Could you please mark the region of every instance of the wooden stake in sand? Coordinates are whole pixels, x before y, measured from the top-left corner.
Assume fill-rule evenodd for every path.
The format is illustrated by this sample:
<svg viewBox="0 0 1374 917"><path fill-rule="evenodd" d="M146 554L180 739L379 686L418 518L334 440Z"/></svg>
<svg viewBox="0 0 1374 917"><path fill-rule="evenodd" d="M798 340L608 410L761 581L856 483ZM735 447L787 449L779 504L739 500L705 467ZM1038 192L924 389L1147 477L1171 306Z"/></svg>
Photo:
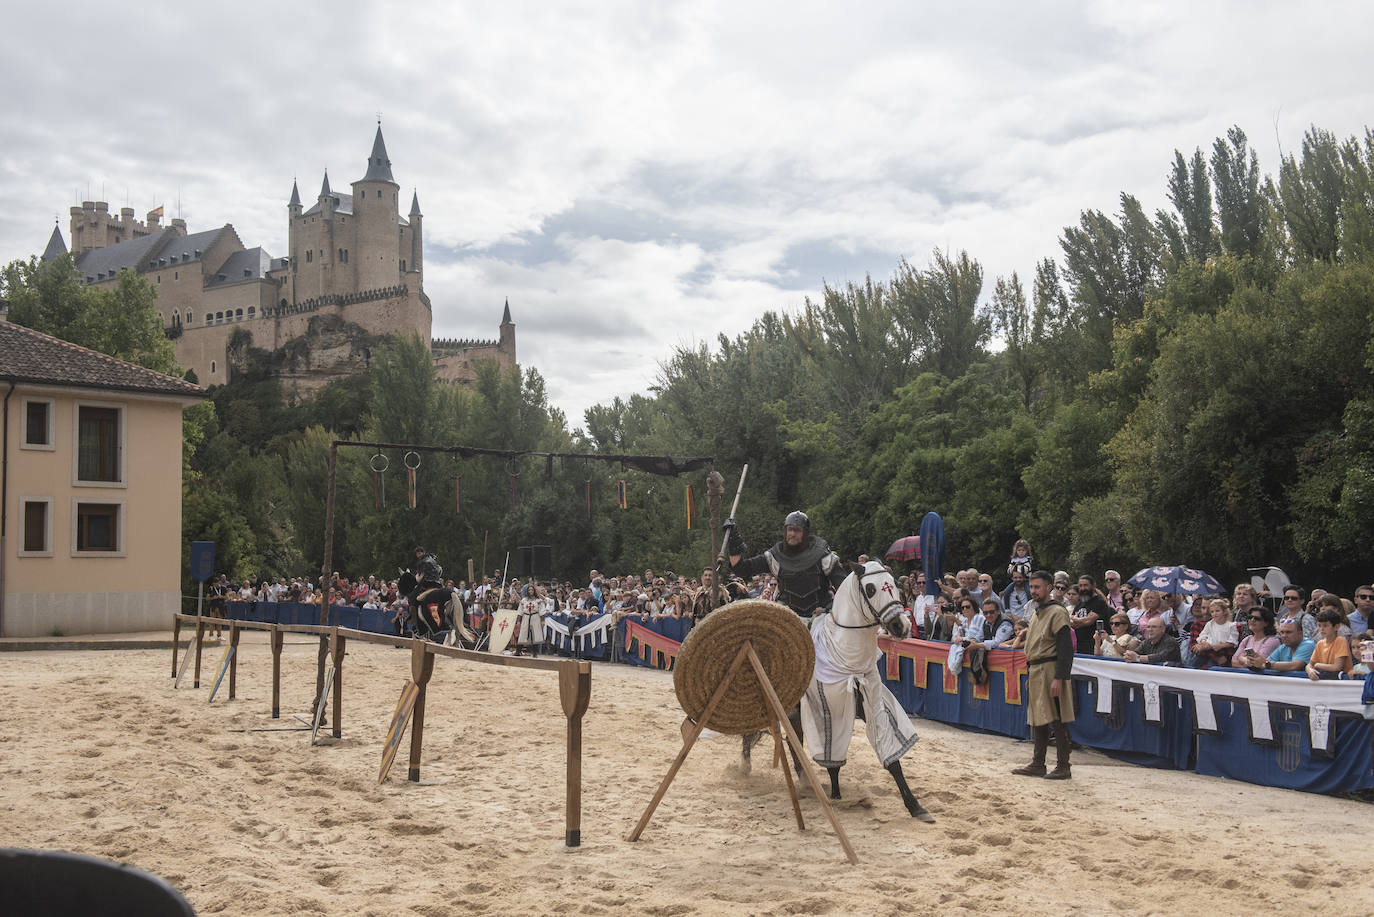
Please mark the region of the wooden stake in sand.
<svg viewBox="0 0 1374 917"><path fill-rule="evenodd" d="M231 660L235 653L235 647L232 642L225 647L225 651L217 670L217 675L207 702L212 703L228 670Z"/></svg>

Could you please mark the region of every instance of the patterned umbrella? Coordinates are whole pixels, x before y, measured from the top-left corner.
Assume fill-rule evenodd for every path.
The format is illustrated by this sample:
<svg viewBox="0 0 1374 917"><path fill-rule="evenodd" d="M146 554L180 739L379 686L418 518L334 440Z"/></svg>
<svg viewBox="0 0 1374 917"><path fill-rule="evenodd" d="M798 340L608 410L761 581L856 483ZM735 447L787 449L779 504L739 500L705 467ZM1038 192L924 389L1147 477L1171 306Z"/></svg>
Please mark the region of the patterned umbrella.
<svg viewBox="0 0 1374 917"><path fill-rule="evenodd" d="M1201 570L1179 566L1154 566L1142 569L1128 580L1129 584L1162 592L1198 595L1217 595L1225 592L1220 583L1213 577Z"/></svg>
<svg viewBox="0 0 1374 917"><path fill-rule="evenodd" d="M926 576L926 590L928 595L936 596L940 595L940 581L944 573L944 564L945 538L943 522L938 514L932 511L926 514L921 523L921 539L925 547L923 553L923 571Z"/></svg>
<svg viewBox="0 0 1374 917"><path fill-rule="evenodd" d="M889 548L885 554L885 559L890 560L910 561L921 557L920 536L906 536L895 541Z"/></svg>

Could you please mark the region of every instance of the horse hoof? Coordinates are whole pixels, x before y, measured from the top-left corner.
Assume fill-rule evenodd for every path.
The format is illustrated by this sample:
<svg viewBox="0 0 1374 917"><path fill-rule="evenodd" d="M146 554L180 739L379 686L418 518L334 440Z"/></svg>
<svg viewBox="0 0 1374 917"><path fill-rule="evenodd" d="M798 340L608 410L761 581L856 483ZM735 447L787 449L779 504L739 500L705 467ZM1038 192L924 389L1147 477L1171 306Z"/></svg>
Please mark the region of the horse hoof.
<svg viewBox="0 0 1374 917"><path fill-rule="evenodd" d="M914 807L909 810L912 817L928 824L932 824L936 821L931 813L918 803Z"/></svg>

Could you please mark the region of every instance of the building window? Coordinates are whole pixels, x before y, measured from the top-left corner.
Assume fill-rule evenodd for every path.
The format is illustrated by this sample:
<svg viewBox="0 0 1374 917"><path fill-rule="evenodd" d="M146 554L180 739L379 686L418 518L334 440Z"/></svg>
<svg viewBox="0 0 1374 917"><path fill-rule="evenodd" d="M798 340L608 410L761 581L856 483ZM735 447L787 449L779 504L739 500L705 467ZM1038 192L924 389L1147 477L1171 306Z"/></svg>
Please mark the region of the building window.
<svg viewBox="0 0 1374 917"><path fill-rule="evenodd" d="M179 270L178 272L174 272L174 281L179 280Z"/></svg>
<svg viewBox="0 0 1374 917"><path fill-rule="evenodd" d="M122 504L75 502L74 546L74 553L122 553Z"/></svg>
<svg viewBox="0 0 1374 917"><path fill-rule="evenodd" d="M306 259L307 263L313 262L313 250L307 250L306 255Z"/></svg>
<svg viewBox="0 0 1374 917"><path fill-rule="evenodd" d="M401 272L406 272L406 262L403 258L400 262L400 266Z"/></svg>
<svg viewBox="0 0 1374 917"><path fill-rule="evenodd" d="M235 320L243 320L243 308L238 308L235 313Z"/></svg>
<svg viewBox="0 0 1374 917"><path fill-rule="evenodd" d="M189 326L189 324L193 324L193 314L189 309L186 313L186 322Z"/></svg>
<svg viewBox="0 0 1374 917"><path fill-rule="evenodd" d="M254 306L250 306L247 310L247 317L250 319L254 318L256 310Z"/></svg>
<svg viewBox="0 0 1374 917"><path fill-rule="evenodd" d="M77 482L116 484L123 482L121 461L123 426L123 408L112 406L78 405L76 442Z"/></svg>
<svg viewBox="0 0 1374 917"><path fill-rule="evenodd" d="M23 411L22 415L24 427L21 437L21 448L51 451L55 449L54 422L55 408L53 399L25 398L23 404Z"/></svg>
<svg viewBox="0 0 1374 917"><path fill-rule="evenodd" d="M23 539L19 552L19 556L52 556L52 498L21 498L23 523Z"/></svg>
<svg viewBox="0 0 1374 917"><path fill-rule="evenodd" d="M216 372L217 362L212 360L211 367L211 372L212 376Z"/></svg>

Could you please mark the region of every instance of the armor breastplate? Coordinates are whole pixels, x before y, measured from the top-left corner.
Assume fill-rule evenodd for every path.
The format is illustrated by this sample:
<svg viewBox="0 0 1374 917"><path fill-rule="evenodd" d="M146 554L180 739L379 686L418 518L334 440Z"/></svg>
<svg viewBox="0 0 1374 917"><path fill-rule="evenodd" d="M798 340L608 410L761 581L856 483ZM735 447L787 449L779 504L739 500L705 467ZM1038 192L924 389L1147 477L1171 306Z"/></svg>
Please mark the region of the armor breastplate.
<svg viewBox="0 0 1374 917"><path fill-rule="evenodd" d="M815 609L829 605L828 580L822 565L823 560L831 553L828 544L821 538L813 536L808 546L790 553L786 551L784 543L780 542L770 550L777 564L778 600L803 618L810 618Z"/></svg>

